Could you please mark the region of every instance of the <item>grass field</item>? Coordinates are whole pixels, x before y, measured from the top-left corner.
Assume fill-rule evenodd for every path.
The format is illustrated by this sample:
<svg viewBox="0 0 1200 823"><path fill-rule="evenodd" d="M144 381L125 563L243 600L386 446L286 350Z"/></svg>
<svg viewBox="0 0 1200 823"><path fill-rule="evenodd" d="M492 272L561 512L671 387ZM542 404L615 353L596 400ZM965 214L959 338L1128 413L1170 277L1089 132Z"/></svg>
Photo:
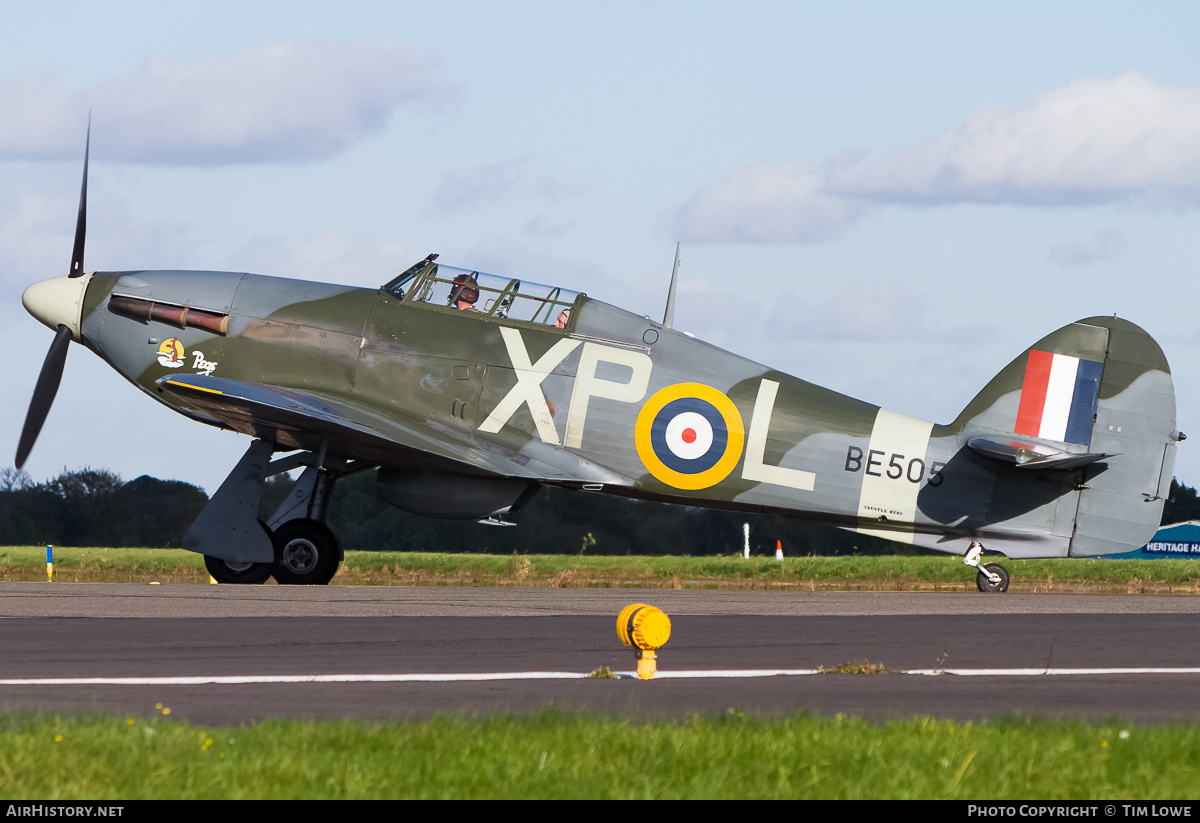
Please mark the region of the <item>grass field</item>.
<svg viewBox="0 0 1200 823"><path fill-rule="evenodd" d="M37 717L0 719L0 796L6 799L206 799L515 798L680 799L861 798L1009 800L1074 800L1195 798L1200 792L1195 775L1200 763L1200 731L1195 727L1134 727L1129 724L1050 723L1015 717L977 725L917 718L874 725L854 718L797 716L767 721L735 713L674 723L642 723L551 713L528 717L440 718L419 722L314 722L270 721L244 728L210 728L162 719Z"/></svg>
<svg viewBox="0 0 1200 823"><path fill-rule="evenodd" d="M387 552L348 552L333 585L562 587L713 589L932 591L975 591L974 574L953 556L892 557L888 556L763 558L721 557L440 554ZM1200 562L1183 559L1141 560L1078 559L1074 560L1002 560L1012 577L1010 593L1042 592L1200 594ZM59 548L54 551L54 579L63 582L209 582L201 556L178 549ZM46 580L45 547L0 547L0 580L29 581Z"/></svg>

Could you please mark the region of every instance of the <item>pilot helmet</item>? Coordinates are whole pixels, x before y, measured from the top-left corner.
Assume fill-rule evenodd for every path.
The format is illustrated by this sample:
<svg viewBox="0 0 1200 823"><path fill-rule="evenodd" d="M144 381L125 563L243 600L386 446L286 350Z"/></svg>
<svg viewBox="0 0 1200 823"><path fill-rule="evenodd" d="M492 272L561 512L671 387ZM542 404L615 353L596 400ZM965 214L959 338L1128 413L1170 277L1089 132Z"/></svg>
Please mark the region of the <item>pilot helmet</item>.
<svg viewBox="0 0 1200 823"><path fill-rule="evenodd" d="M454 286L451 291L451 296L450 300L451 304L461 301L471 304L476 303L479 297L479 291L477 287L477 282L473 276L468 274L459 274L454 279Z"/></svg>

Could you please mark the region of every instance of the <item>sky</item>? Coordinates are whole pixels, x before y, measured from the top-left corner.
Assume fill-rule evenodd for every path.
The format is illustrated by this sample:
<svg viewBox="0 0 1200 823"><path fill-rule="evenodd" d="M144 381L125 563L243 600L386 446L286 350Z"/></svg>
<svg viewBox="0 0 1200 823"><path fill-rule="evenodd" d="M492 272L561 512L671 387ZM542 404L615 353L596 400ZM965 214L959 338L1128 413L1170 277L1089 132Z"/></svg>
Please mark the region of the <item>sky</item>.
<svg viewBox="0 0 1200 823"><path fill-rule="evenodd" d="M683 243L675 327L777 369L910 416L948 423L1003 366L1053 329L1084 317L1117 314L1147 329L1162 345L1174 373L1180 431L1199 435L1200 339L1195 320L1200 284L1200 61L1194 57L1200 5L1186 2L933 3L677 2L344 2L69 3L5 4L0 47L0 362L8 392L0 411L0 466L10 462L52 333L24 312L19 299L27 284L68 273L89 110L92 116L85 268L103 270L168 268L240 271L374 287L433 251L446 263L568 288L661 319L676 243ZM250 440L193 423L146 397L84 348L73 345L57 400L25 468L37 482L84 466L185 481L214 492ZM1190 486L1200 483L1200 441L1181 444L1175 475Z"/></svg>

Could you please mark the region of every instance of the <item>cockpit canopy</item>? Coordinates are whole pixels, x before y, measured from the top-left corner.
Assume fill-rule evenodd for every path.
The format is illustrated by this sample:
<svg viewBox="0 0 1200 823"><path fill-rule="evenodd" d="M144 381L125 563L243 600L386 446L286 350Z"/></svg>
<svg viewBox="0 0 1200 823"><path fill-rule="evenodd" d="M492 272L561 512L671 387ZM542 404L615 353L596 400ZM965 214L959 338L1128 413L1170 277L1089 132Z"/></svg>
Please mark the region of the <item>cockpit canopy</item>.
<svg viewBox="0 0 1200 823"><path fill-rule="evenodd" d="M497 318L514 320L562 328L570 326L572 310L581 293L559 288L439 264L435 262L438 255L434 254L419 262L384 286L384 290L408 304L455 309Z"/></svg>

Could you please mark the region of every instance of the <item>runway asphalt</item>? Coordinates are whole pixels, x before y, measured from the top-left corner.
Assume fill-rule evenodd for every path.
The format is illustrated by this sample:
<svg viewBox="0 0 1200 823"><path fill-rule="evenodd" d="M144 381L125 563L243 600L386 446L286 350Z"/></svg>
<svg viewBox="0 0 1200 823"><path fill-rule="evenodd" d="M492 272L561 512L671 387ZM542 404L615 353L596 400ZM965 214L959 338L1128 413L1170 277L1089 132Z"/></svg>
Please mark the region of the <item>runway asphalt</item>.
<svg viewBox="0 0 1200 823"><path fill-rule="evenodd" d="M270 718L423 717L438 713L529 712L547 708L651 718L737 710L767 715L801 712L854 714L879 719L925 715L963 720L1018 714L1097 720L1119 717L1142 723L1200 720L1200 659L1196 637L1200 600L1191 597L553 589L501 589L0 583L0 711L81 712L97 710L131 716L156 715L160 703L176 717L204 724L241 724ZM582 675L604 666L622 673L635 669L634 651L619 643L615 615L630 602L657 605L672 617L672 637L658 653L660 676L653 681L584 679ZM885 666L891 673L834 675L809 672L860 659Z"/></svg>

